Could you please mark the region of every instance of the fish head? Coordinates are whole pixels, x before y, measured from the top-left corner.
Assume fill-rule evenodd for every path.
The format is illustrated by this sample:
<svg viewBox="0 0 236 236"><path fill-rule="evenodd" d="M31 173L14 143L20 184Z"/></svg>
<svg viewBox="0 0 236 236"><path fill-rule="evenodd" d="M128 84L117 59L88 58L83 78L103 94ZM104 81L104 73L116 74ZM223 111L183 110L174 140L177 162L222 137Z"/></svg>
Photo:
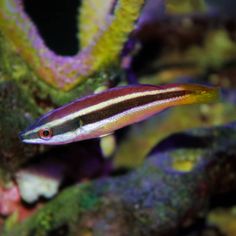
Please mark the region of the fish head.
<svg viewBox="0 0 236 236"><path fill-rule="evenodd" d="M80 131L81 122L77 119L65 122L62 116L62 118L58 118L55 116L56 110L52 111L54 112L50 112L36 120L35 122L23 131L19 133L19 136L22 141L22 142L32 144L55 145L65 144L68 143L72 142L77 138Z"/></svg>

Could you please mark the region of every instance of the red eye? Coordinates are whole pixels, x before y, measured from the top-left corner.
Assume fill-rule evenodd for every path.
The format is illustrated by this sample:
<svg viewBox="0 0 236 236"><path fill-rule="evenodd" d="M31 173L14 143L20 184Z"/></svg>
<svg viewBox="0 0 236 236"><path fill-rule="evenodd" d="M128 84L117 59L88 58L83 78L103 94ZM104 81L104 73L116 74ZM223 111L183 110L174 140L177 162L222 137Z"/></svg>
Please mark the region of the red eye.
<svg viewBox="0 0 236 236"><path fill-rule="evenodd" d="M40 138L46 140L47 140L51 138L53 134L51 129L46 128L44 129L39 130L39 132L38 133Z"/></svg>

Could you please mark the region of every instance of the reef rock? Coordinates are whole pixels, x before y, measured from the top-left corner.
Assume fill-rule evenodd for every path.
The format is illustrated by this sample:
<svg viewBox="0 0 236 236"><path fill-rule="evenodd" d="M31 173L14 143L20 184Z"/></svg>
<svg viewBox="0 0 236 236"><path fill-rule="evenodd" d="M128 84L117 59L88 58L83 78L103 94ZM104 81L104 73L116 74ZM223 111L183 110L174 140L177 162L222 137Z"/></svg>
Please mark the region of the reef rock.
<svg viewBox="0 0 236 236"><path fill-rule="evenodd" d="M236 122L227 126L208 129L196 129L172 135L161 142L155 147L141 167L125 175L97 180L68 188L41 209L33 216L21 224L14 227L2 235L59 235L96 235L178 235L184 228L193 223L196 218L206 215L209 198L217 194L231 190L235 188L236 178L235 172L236 168Z"/></svg>

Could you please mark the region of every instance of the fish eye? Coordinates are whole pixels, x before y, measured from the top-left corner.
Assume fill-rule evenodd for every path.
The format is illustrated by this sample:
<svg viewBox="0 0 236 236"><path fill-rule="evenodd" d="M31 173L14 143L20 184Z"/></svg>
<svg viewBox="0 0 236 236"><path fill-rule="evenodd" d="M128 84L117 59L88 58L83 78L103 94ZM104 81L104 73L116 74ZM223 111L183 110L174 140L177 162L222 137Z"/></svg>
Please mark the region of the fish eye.
<svg viewBox="0 0 236 236"><path fill-rule="evenodd" d="M45 128L40 130L39 130L38 134L41 139L47 140L51 138L53 134L51 129L47 128Z"/></svg>

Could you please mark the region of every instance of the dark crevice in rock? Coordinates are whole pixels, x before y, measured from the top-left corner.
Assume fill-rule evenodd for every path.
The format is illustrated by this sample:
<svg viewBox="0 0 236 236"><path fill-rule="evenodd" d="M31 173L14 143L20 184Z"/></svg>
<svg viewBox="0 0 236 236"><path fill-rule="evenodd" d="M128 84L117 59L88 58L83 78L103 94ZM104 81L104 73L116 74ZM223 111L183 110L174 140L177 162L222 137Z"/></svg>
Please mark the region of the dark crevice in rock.
<svg viewBox="0 0 236 236"><path fill-rule="evenodd" d="M80 1L76 0L66 1L68 0L58 1L54 0L50 1L42 0L38 0L32 1L28 0L24 0L24 6L26 12L37 26L40 33L48 47L57 53L61 55L75 55L78 51L78 42L76 37L77 31L77 13Z"/></svg>

